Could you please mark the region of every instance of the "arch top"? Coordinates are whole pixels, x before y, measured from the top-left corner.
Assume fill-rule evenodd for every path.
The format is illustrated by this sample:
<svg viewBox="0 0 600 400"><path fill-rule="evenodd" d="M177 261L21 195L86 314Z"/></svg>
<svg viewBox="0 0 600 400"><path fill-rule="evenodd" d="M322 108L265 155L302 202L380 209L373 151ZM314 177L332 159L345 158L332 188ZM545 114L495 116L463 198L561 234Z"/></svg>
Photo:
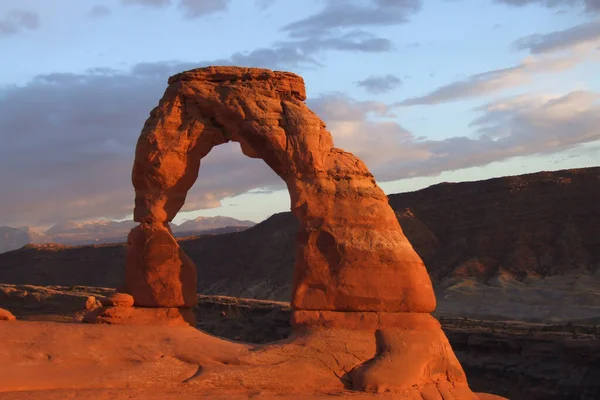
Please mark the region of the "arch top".
<svg viewBox="0 0 600 400"><path fill-rule="evenodd" d="M169 86L181 82L186 82L195 81L209 83L221 84L234 83L238 85L243 82L254 83L258 81L263 81L275 89L278 93L290 95L296 99L302 101L306 101L306 91L304 81L302 77L293 73L281 71L273 71L268 69L245 67L223 66L209 66L207 67L194 69L171 76L168 81Z"/></svg>

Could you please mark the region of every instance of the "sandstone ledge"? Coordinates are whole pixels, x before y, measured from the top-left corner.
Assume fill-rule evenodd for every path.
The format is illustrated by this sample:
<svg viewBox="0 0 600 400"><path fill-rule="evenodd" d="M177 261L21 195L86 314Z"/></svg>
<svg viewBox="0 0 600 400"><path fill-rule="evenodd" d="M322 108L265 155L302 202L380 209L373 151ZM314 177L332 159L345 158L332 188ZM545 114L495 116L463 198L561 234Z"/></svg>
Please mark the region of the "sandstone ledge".
<svg viewBox="0 0 600 400"><path fill-rule="evenodd" d="M294 328L314 328L343 329L367 331L373 331L384 328L393 328L415 330L419 331L424 330L438 330L442 327L439 322L429 314L425 313L402 313L380 312L348 312L326 311L297 310L292 312L292 316L291 323Z"/></svg>
<svg viewBox="0 0 600 400"><path fill-rule="evenodd" d="M191 326L195 327L196 323L195 316L191 308L152 308L130 307L115 306L113 307L102 307L89 313L84 317L83 322L98 324L129 325L146 325Z"/></svg>

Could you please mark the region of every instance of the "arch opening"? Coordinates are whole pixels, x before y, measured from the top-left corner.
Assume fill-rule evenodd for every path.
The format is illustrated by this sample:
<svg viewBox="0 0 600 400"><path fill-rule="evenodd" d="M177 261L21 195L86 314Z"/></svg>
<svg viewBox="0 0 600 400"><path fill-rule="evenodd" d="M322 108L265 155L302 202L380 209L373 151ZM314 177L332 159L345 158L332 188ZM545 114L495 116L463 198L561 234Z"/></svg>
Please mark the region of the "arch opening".
<svg viewBox="0 0 600 400"><path fill-rule="evenodd" d="M201 161L198 178L189 191L184 205L174 219L172 223L179 224L197 217L209 217L224 216L242 220L250 220L257 223L264 220L274 213L289 210L289 195L284 183L260 158L254 159L246 156L242 153L239 143L231 141L214 147ZM277 193L275 202L268 197L269 193Z"/></svg>

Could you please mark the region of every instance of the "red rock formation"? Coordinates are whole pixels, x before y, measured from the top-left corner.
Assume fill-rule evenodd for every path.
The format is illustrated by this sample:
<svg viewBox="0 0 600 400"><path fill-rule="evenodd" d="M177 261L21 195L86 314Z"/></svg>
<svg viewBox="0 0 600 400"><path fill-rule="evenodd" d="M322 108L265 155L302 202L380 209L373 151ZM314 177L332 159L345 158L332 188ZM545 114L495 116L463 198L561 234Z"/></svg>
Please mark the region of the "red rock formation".
<svg viewBox="0 0 600 400"><path fill-rule="evenodd" d="M132 295L136 306L189 309L196 302L196 277L194 267L173 237L168 225L184 204L187 193L197 178L202 158L216 145L231 141L240 143L242 152L249 157L262 159L285 181L290 194L292 211L301 224L298 235L293 297L294 323L300 333L328 328L341 332L335 341L345 342L349 328L376 333L378 352L373 359L356 366L350 374L355 389L373 391L391 390L401 392L416 390L426 396L445 396L451 393L458 398L476 398L469 389L464 374L436 320L429 315L436 307L431 281L423 263L406 238L386 197L363 162L350 153L333 147L332 137L321 120L306 107L303 80L297 75L260 69L229 67L210 67L185 72L172 77L163 97L148 119L138 141L132 177L136 195L133 219L141 224L130 232L124 291ZM115 317L136 319L131 308L114 307Z"/></svg>
<svg viewBox="0 0 600 400"><path fill-rule="evenodd" d="M133 307L134 303L134 300L132 296L124 293L116 293L111 296L104 299L101 299L100 303L104 306L111 306L116 307L114 306L125 307Z"/></svg>
<svg viewBox="0 0 600 400"><path fill-rule="evenodd" d="M16 318L11 312L5 309L0 308L0 321L14 321Z"/></svg>
<svg viewBox="0 0 600 400"><path fill-rule="evenodd" d="M173 236L167 224L159 223L148 224L144 223L137 227L133 228L128 236L128 249L126 259L125 291L134 297L136 306L157 307L190 307L196 304L196 269L193 263L181 249Z"/></svg>
<svg viewBox="0 0 600 400"><path fill-rule="evenodd" d="M306 107L303 80L294 74L266 70L229 67L212 67L186 72L172 77L164 96L147 121L137 144L133 175L136 194L134 219L142 225L131 232L127 266L126 292L133 294L137 305L164 307L189 307L196 290L191 264L171 237L167 225L182 207L187 193L197 178L201 160L216 145L232 140L240 143L243 153L251 157L263 159L287 184L291 198L291 209L302 224L298 239L294 297L292 303L295 309L306 310L404 312L432 312L436 305L429 277L421 260L405 237L385 196L364 164L353 155L333 147L332 139L323 122Z"/></svg>

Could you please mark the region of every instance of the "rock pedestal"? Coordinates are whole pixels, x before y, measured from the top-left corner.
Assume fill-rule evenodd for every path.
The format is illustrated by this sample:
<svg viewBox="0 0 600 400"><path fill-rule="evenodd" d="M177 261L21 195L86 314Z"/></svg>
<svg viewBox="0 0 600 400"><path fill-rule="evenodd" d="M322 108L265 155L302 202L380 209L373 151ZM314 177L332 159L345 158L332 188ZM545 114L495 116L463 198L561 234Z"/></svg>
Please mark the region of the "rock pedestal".
<svg viewBox="0 0 600 400"><path fill-rule="evenodd" d="M167 225L161 223L152 225L144 222L132 229L128 236L128 247L126 259L125 284L123 291L133 296L136 307L154 307L175 308L180 307L189 308L194 306L197 302L197 282L196 267L179 246Z"/></svg>
<svg viewBox="0 0 600 400"><path fill-rule="evenodd" d="M134 307L134 299L131 295L118 292L107 298L103 298L99 301L93 300L93 306L87 307L89 311L84 317L83 322L100 324L133 325L160 325L183 326L195 326L196 321L192 309L188 307Z"/></svg>
<svg viewBox="0 0 600 400"><path fill-rule="evenodd" d="M134 220L141 224L130 232L124 291L134 296L136 307L159 308L189 308L196 303L196 274L194 265L178 246L168 226L185 202L187 193L197 178L202 158L216 145L231 141L240 143L242 152L250 157L263 159L285 182L290 194L292 211L302 224L298 234L292 306L295 311L293 323L299 331L330 329L368 331L377 337L378 351L373 359L356 367L350 375L355 389L375 391L425 387L450 388L462 398L472 398L463 372L437 322L430 315L436 304L431 281L423 263L404 235L386 196L362 161L350 153L334 147L332 138L325 125L305 104L306 95L303 79L295 74L259 69L231 67L208 67L185 72L171 77L165 94L146 122L137 144L132 176L135 193Z"/></svg>

